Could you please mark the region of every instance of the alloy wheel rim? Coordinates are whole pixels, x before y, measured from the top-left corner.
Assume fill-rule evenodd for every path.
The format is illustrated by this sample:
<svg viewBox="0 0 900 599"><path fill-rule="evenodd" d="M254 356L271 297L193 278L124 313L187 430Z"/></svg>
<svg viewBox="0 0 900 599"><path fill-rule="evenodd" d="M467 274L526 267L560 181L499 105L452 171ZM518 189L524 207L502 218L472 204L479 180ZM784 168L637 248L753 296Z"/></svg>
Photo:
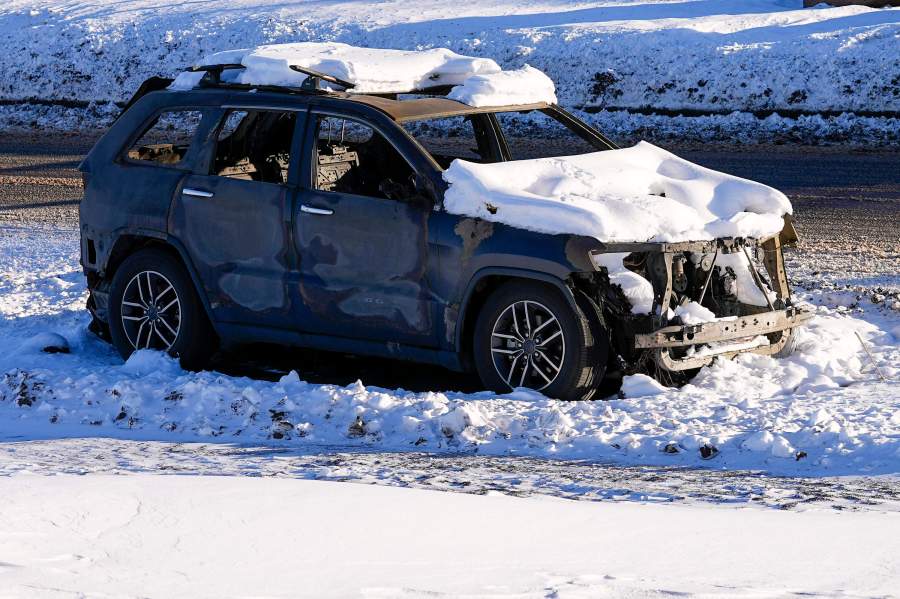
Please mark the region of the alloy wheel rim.
<svg viewBox="0 0 900 599"><path fill-rule="evenodd" d="M134 349L154 349L166 351L171 349L178 337L181 324L181 307L178 295L171 282L163 275L156 271L142 271L135 275L126 286L121 304L121 321L127 340Z"/></svg>
<svg viewBox="0 0 900 599"><path fill-rule="evenodd" d="M552 311L541 303L529 300L521 300L511 304L496 318L491 335L491 356L496 372L510 388L525 387L540 391L551 385L559 377L565 358L565 338L560 321Z"/></svg>

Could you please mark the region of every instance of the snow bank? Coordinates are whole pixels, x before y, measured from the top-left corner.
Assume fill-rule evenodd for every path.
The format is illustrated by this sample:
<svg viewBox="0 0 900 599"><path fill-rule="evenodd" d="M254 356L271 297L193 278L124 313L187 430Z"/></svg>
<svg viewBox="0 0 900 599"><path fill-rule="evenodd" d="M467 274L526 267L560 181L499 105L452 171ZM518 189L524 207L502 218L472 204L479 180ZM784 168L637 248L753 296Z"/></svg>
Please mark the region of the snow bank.
<svg viewBox="0 0 900 599"><path fill-rule="evenodd" d="M145 78L154 75L174 76L203 57L226 49L311 41L417 50L444 47L463 55L495 59L502 68L515 70L527 63L548 74L556 84L561 105L572 107L714 111L714 116L698 118L650 116L625 112L603 113L595 118L613 135L630 134L637 128L671 138L734 140L787 139L850 141L897 144L897 122L854 115L756 119L752 111L900 111L900 64L895 57L900 25L900 9L876 9L859 6L801 9L799 0L714 0L611 2L589 5L567 2L494 0L454 5L450 16L444 0L414 0L388 3L364 0L349 5L336 0L280 2L275 10L263 0L212 0L202 3L174 4L165 0L73 0L65 3L36 0L12 0L0 6L0 25L9 51L0 54L0 99L126 101ZM47 108L31 104L26 122L41 119ZM81 115L96 126L102 114L88 112Z"/></svg>
<svg viewBox="0 0 900 599"><path fill-rule="evenodd" d="M0 592L4 597L71 596L106 597L392 597L417 598L440 597L657 597L661 596L740 597L781 596L786 588L798 596L890 596L899 585L895 558L900 549L900 522L895 514L825 510L794 512L608 502L567 501L512 497L496 492L480 495L270 477L130 475L40 476L0 477L0 495L3 499L3 533L0 537Z"/></svg>
<svg viewBox="0 0 900 599"><path fill-rule="evenodd" d="M0 231L0 372L0 436L99 435L129 438L281 443L297 447L355 447L390 451L453 452L595 459L618 463L751 468L777 473L824 474L897 472L900 462L900 345L892 332L900 330L900 312L856 297L856 292L843 292L858 308L820 306L814 318L799 331L796 352L784 360L749 354L705 368L690 384L680 389L666 388L643 376L626 377L622 398L591 402L557 402L525 389L499 396L488 392L468 394L438 390L423 393L373 387L360 382L345 386L309 383L293 372L275 382L228 376L215 372L185 373L173 359L156 352L138 352L124 364L111 347L86 332L85 289L78 261L78 231L52 232L9 227ZM67 340L71 353L48 354L32 349L34 336L48 331ZM863 336L887 382L880 382L855 334ZM839 292L798 293L798 299L824 303ZM798 254L789 259L806 261L807 269L823 270L819 256ZM704 448L716 447L716 456L704 461ZM895 273L889 285L900 286Z"/></svg>
<svg viewBox="0 0 900 599"><path fill-rule="evenodd" d="M593 237L601 241L692 241L728 237L766 237L777 233L783 228L783 216L792 212L790 202L784 194L768 186L722 173L691 163L647 142L641 142L630 148L581 155L484 164L455 160L443 174L450 187L445 195L445 208L451 213L465 215L545 233L571 233Z"/></svg>

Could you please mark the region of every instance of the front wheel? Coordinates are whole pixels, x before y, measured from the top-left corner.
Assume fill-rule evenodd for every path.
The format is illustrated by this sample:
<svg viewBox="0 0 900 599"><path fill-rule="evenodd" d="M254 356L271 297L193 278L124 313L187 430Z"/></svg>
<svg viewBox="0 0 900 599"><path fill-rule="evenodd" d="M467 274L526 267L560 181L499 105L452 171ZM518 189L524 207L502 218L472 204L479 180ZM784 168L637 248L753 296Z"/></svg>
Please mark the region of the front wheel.
<svg viewBox="0 0 900 599"><path fill-rule="evenodd" d="M539 283L517 282L506 283L492 294L485 303L476 322L473 353L480 378L487 387L498 392L507 392L518 387L531 388L551 397L569 400L589 399L595 392L604 375L609 353L608 337L605 330L586 316L580 308L573 308L556 289Z"/></svg>
<svg viewBox="0 0 900 599"><path fill-rule="evenodd" d="M167 352L180 358L183 367L194 369L201 368L207 361L215 346L215 337L187 273L176 259L161 250L147 249L132 255L123 262L114 275L110 290L109 317L109 329L111 340L122 356L127 359L137 349L152 349Z"/></svg>

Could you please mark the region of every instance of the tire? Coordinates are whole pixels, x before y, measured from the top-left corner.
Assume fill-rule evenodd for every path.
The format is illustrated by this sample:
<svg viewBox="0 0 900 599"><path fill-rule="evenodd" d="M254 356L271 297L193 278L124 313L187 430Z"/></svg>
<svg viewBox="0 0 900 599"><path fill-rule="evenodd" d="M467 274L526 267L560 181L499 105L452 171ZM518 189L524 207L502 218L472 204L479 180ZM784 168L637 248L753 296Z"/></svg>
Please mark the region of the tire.
<svg viewBox="0 0 900 599"><path fill-rule="evenodd" d="M161 350L179 358L183 368L199 369L205 366L217 345L215 335L187 272L178 260L166 252L155 249L146 249L129 256L120 266L114 275L110 290L108 317L111 341L125 360L138 348Z"/></svg>
<svg viewBox="0 0 900 599"><path fill-rule="evenodd" d="M784 346L778 351L772 356L779 359L791 356L795 352L797 345L797 331L793 329L789 329L783 333L787 334L788 338Z"/></svg>
<svg viewBox="0 0 900 599"><path fill-rule="evenodd" d="M573 308L555 288L538 283L514 280L498 288L485 302L476 321L473 343L473 356L478 373L485 386L498 393L505 393L517 387L533 388L550 397L565 400L586 400L592 397L603 378L609 355L609 339L606 331L592 314L590 318L581 307Z"/></svg>

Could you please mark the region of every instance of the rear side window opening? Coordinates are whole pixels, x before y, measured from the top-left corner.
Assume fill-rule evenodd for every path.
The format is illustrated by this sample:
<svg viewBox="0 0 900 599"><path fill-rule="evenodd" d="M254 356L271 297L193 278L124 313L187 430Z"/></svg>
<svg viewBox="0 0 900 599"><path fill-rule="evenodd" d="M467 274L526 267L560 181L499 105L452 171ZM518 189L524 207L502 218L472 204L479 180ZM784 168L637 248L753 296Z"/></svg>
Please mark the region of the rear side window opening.
<svg viewBox="0 0 900 599"><path fill-rule="evenodd" d="M126 153L126 157L133 161L153 163L160 165L171 166L178 166L187 154L203 116L202 112L198 110L186 110L181 109L164 111L146 128L144 132L130 147Z"/></svg>

